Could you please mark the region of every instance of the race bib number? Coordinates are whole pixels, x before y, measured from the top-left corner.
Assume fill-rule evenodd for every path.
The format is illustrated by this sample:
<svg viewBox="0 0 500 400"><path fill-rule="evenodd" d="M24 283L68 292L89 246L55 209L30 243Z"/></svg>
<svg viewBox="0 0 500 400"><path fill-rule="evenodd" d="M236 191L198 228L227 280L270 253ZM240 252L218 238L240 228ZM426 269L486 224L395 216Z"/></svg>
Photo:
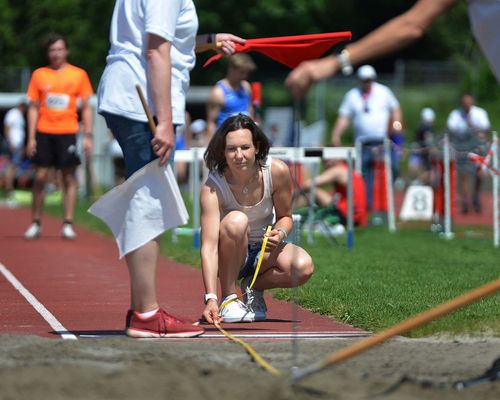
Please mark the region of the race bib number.
<svg viewBox="0 0 500 400"><path fill-rule="evenodd" d="M60 111L68 109L70 98L70 96L66 94L48 93L46 99L46 107L47 109L56 110Z"/></svg>

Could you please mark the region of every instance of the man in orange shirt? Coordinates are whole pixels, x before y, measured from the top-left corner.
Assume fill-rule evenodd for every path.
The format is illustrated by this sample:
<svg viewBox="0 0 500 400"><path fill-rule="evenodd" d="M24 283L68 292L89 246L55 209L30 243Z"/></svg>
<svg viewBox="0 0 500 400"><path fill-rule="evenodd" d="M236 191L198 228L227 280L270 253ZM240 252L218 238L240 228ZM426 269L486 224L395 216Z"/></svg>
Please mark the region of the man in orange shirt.
<svg viewBox="0 0 500 400"><path fill-rule="evenodd" d="M77 98L81 99L81 112L84 131L83 145L86 154L92 154L92 115L88 99L94 93L87 73L82 69L67 63L68 47L66 39L59 35L52 35L46 43L49 66L36 69L32 75L27 94L30 105L28 111L28 131L27 154L33 161L36 168L33 187L32 210L32 222L25 234L25 239L37 239L41 233L41 218L44 200L44 190L50 167L62 170L64 221L61 233L62 238L75 239L76 235L72 225L77 196L76 167L81 163L76 151L76 135L79 130L77 110Z"/></svg>

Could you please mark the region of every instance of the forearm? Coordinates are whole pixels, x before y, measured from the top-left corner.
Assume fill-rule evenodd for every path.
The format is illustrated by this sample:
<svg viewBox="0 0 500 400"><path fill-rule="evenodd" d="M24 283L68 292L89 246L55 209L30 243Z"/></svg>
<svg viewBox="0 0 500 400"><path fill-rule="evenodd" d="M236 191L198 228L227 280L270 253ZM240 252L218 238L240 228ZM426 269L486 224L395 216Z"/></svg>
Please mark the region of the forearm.
<svg viewBox="0 0 500 400"><path fill-rule="evenodd" d="M293 228L293 219L291 215L287 215L279 218L278 218L273 227L273 228L278 230L283 229L287 236L290 234Z"/></svg>
<svg viewBox="0 0 500 400"><path fill-rule="evenodd" d="M170 43L166 42L157 48L148 49L147 57L148 65L148 85L155 107L156 116L158 123L162 123L172 125L172 111L171 88L171 72Z"/></svg>
<svg viewBox="0 0 500 400"><path fill-rule="evenodd" d="M36 105L30 105L27 116L28 122L28 139L30 140L34 140L36 136L36 127L39 113L38 108Z"/></svg>
<svg viewBox="0 0 500 400"><path fill-rule="evenodd" d="M343 116L339 116L339 117L336 122L332 131L331 138L331 143L336 146L340 145L341 141L341 138L345 130L348 128L349 124L349 119Z"/></svg>
<svg viewBox="0 0 500 400"><path fill-rule="evenodd" d="M90 105L87 101L82 109L82 118L84 133L84 135L89 136L93 135L92 134L92 110Z"/></svg>
<svg viewBox="0 0 500 400"><path fill-rule="evenodd" d="M454 0L420 0L408 11L392 19L360 40L345 47L349 54L349 60L354 65L358 65L363 63L368 60L389 54L401 49L421 38L428 26L440 15L456 2Z"/></svg>
<svg viewBox="0 0 500 400"><path fill-rule="evenodd" d="M205 293L213 293L217 294L218 265L218 253L217 249L207 249L202 247L201 252L202 275L205 289Z"/></svg>

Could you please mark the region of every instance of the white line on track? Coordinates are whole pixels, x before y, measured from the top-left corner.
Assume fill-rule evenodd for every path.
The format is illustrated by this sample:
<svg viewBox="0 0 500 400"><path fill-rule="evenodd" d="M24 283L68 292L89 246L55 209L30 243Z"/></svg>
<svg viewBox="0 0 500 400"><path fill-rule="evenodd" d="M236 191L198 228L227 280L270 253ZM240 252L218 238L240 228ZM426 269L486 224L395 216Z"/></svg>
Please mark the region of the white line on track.
<svg viewBox="0 0 500 400"><path fill-rule="evenodd" d="M312 339L335 338L345 338L367 336L368 332L350 331L337 331L335 332L296 332L298 333L290 332L264 333L242 334L231 334L234 336L239 338L254 339L290 339L294 338L301 339ZM206 333L199 336L201 338L225 338L225 336L221 334L208 334Z"/></svg>
<svg viewBox="0 0 500 400"><path fill-rule="evenodd" d="M351 338L368 336L369 332L357 331L336 331L332 332L300 332L296 333L290 332L264 333L260 333L244 334L232 333L233 336L244 339L291 339L296 337L298 339L330 339ZM94 338L117 337L124 336L124 334L108 334L104 335L96 333L79 334L79 338ZM210 334L205 333L199 336L200 339L226 339L226 337L220 333Z"/></svg>
<svg viewBox="0 0 500 400"><path fill-rule="evenodd" d="M12 285L45 320L51 327L55 332L68 332L67 330L55 317L45 306L38 301L34 295L25 288L22 284L4 265L0 263L0 271L4 276ZM60 333L61 339L77 340L77 338L74 334L68 333Z"/></svg>

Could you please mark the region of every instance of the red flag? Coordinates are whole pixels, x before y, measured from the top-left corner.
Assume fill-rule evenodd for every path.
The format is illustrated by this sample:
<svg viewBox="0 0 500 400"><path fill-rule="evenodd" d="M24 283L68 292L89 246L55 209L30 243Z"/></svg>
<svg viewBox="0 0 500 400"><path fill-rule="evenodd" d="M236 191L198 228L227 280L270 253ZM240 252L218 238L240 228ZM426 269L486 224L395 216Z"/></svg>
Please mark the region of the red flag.
<svg viewBox="0 0 500 400"><path fill-rule="evenodd" d="M329 49L335 45L343 41L350 40L352 36L350 32L338 32L292 36L265 38L247 39L244 45L236 43L236 53L241 52L256 51L264 54L276 61L281 63L291 68L298 66L302 61L314 59L318 58ZM212 57L205 62L204 67L217 60L223 55L217 54Z"/></svg>

